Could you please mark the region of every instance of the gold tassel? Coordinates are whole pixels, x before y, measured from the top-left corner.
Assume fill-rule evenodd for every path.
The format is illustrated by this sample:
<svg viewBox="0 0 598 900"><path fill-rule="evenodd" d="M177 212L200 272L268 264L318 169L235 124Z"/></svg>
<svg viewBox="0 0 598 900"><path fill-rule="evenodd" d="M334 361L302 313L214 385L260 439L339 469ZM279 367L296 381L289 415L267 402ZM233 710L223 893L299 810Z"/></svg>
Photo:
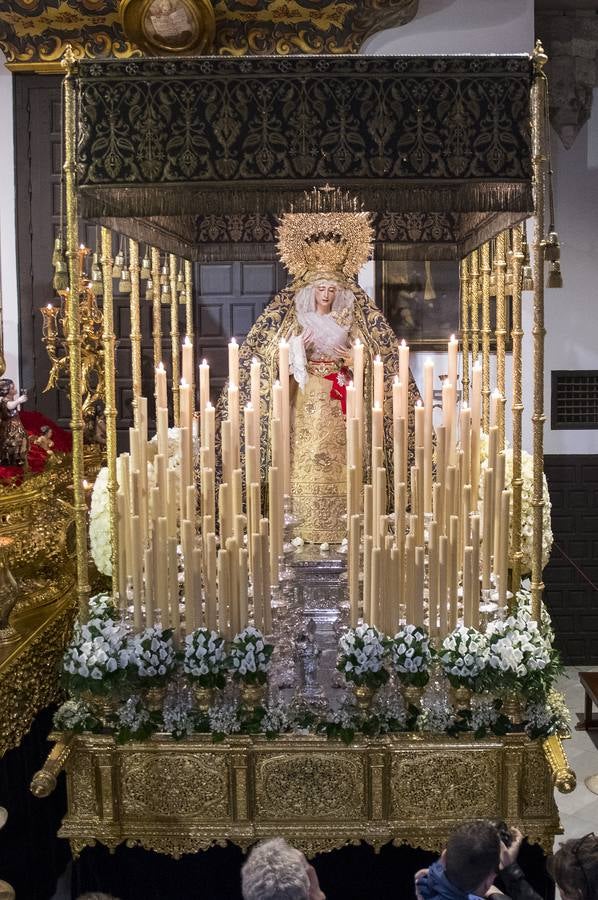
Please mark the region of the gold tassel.
<svg viewBox="0 0 598 900"><path fill-rule="evenodd" d="M153 301L153 282L151 278L147 278L146 287L145 297L146 301L151 302Z"/></svg>
<svg viewBox="0 0 598 900"><path fill-rule="evenodd" d="M522 267L522 291L534 291L534 285L531 265L527 264Z"/></svg>
<svg viewBox="0 0 598 900"><path fill-rule="evenodd" d="M146 251L146 253L142 260L140 271L140 279L150 279L151 269L151 263Z"/></svg>
<svg viewBox="0 0 598 900"><path fill-rule="evenodd" d="M161 303L166 304L170 304L171 300L170 291L170 286L166 283L161 284Z"/></svg>
<svg viewBox="0 0 598 900"><path fill-rule="evenodd" d="M55 266L55 273L53 279L53 287L56 292L67 290L68 285L68 272L67 265L64 259L59 259Z"/></svg>
<svg viewBox="0 0 598 900"><path fill-rule="evenodd" d="M126 266L123 267L118 285L118 289L120 293L125 294L131 294L131 278L129 270Z"/></svg>
<svg viewBox="0 0 598 900"><path fill-rule="evenodd" d="M557 231L552 230L548 234L544 242L544 256L546 261L555 262L560 260L560 245Z"/></svg>
<svg viewBox="0 0 598 900"><path fill-rule="evenodd" d="M547 288L563 288L563 282L560 264L559 260L555 260L550 263L549 273L547 283Z"/></svg>
<svg viewBox="0 0 598 900"><path fill-rule="evenodd" d="M52 258L52 265L55 267L58 261L63 258L63 246L62 239L60 236L55 238L54 244L54 248Z"/></svg>
<svg viewBox="0 0 598 900"><path fill-rule="evenodd" d="M112 274L112 278L120 278L122 274L122 270L124 263L124 257L123 253L120 249L115 256L113 265Z"/></svg>

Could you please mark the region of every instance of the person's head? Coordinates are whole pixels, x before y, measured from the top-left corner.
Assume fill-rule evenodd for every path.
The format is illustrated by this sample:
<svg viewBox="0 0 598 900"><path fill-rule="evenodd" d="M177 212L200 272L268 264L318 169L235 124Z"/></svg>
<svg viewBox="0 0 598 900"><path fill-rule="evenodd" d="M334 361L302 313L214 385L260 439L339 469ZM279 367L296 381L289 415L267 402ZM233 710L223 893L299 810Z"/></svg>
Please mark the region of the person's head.
<svg viewBox="0 0 598 900"><path fill-rule="evenodd" d="M338 285L335 281L321 279L316 282L314 291L315 311L321 314L327 314L331 312L338 292Z"/></svg>
<svg viewBox="0 0 598 900"><path fill-rule="evenodd" d="M560 890L562 900L594 900L598 895L598 838L592 832L579 839L569 840L561 844L559 849L549 863L549 869Z"/></svg>
<svg viewBox="0 0 598 900"><path fill-rule="evenodd" d="M273 838L259 843L251 851L242 868L242 892L244 900L325 900L324 895L320 890L315 870L310 866L302 853L289 845L283 838Z"/></svg>
<svg viewBox="0 0 598 900"><path fill-rule="evenodd" d="M446 876L453 885L465 893L474 893L479 896L484 896L493 883L499 869L500 853L500 838L494 825L486 820L475 820L458 826L450 835L443 857Z"/></svg>
<svg viewBox="0 0 598 900"><path fill-rule="evenodd" d="M113 896L103 892L91 891L79 896L76 900L119 900Z"/></svg>
<svg viewBox="0 0 598 900"><path fill-rule="evenodd" d="M0 378L0 397L6 398L10 400L16 396L16 388L15 384L13 380L8 378Z"/></svg>

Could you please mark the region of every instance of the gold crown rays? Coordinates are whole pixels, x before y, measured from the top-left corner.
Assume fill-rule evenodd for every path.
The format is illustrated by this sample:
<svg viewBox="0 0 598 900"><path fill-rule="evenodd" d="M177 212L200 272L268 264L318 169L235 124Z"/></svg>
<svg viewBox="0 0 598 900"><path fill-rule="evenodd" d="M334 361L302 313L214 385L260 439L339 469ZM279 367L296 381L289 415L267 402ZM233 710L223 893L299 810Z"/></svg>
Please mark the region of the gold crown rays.
<svg viewBox="0 0 598 900"><path fill-rule="evenodd" d="M347 283L354 282L359 271L371 256L374 234L369 213L357 210L357 200L339 189L327 185L323 188L314 188L310 193L306 192L302 211L285 213L281 218L277 234L280 258L293 277L293 286L297 288L320 279L329 279Z"/></svg>

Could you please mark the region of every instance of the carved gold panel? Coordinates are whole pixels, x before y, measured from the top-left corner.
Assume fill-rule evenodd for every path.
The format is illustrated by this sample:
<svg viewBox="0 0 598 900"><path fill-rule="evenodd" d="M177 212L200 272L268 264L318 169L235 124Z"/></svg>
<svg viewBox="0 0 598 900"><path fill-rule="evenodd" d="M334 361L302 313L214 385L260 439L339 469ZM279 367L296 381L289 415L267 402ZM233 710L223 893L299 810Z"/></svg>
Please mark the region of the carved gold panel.
<svg viewBox="0 0 598 900"><path fill-rule="evenodd" d="M390 779L391 791L391 815L400 820L428 819L432 817L451 819L486 817L500 807L500 747L461 748L456 742L453 747L445 745L434 748L400 751L393 754Z"/></svg>
<svg viewBox="0 0 598 900"><path fill-rule="evenodd" d="M256 817L282 821L302 819L347 819L364 816L366 808L365 779L366 767L364 758L358 752L311 752L307 748L301 755L291 752L258 753L255 766L255 793Z"/></svg>
<svg viewBox="0 0 598 900"><path fill-rule="evenodd" d="M532 742L523 734L476 742L471 735L454 739L429 735L400 735L358 740L348 747L319 736L284 735L272 743L261 736L235 735L216 745L209 735L195 735L176 743L168 735L156 735L146 742L117 745L112 735L76 735L62 754L63 736L55 735L58 747L40 774L57 766L65 765L68 778L68 811L59 834L70 841L74 854L98 840L112 848L124 841L176 857L230 840L244 848L259 839L277 833L285 836L310 856L362 840L378 848L391 841L439 851L456 821L477 816L504 817L548 852L561 828L553 796L550 762L544 755L541 742ZM44 795L46 780L35 777L38 795Z"/></svg>
<svg viewBox="0 0 598 900"><path fill-rule="evenodd" d="M166 753L149 753L142 751L122 754L119 774L122 810L122 816L173 818L177 820L187 817L198 819L222 819L230 817L229 782L227 760L223 754L205 752L201 753L178 752ZM176 771L176 778L171 777Z"/></svg>

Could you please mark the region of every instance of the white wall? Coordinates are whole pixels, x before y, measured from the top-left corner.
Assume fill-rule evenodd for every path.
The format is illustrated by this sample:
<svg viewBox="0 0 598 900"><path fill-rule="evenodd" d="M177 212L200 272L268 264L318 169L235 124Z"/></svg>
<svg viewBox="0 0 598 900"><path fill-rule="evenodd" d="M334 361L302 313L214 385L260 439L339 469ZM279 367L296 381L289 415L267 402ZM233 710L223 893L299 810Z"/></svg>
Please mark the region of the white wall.
<svg viewBox="0 0 598 900"><path fill-rule="evenodd" d="M420 0L418 13L414 20L406 25L381 32L367 39L360 52L370 54L394 54L413 53L417 54L508 53L530 52L534 43L534 0Z"/></svg>
<svg viewBox="0 0 598 900"><path fill-rule="evenodd" d="M2 318L7 376L19 381L19 322L16 261L15 206L14 173L13 121L12 74L4 67L4 57L0 53L0 121L2 125L0 132L0 171L2 175L2 185L0 189L0 286L2 301Z"/></svg>
<svg viewBox="0 0 598 900"><path fill-rule="evenodd" d="M579 134L570 150L564 149L556 133L552 130L553 167L555 171L556 222L561 242L561 263L564 287L559 290L547 290L545 296L546 324L546 370L545 401L548 416L550 411L550 371L559 369L570 370L598 369L598 168L591 156L593 139L598 128L598 106L595 102L590 121ZM545 453L598 453L598 430L567 430L551 431L548 419L546 432Z"/></svg>

